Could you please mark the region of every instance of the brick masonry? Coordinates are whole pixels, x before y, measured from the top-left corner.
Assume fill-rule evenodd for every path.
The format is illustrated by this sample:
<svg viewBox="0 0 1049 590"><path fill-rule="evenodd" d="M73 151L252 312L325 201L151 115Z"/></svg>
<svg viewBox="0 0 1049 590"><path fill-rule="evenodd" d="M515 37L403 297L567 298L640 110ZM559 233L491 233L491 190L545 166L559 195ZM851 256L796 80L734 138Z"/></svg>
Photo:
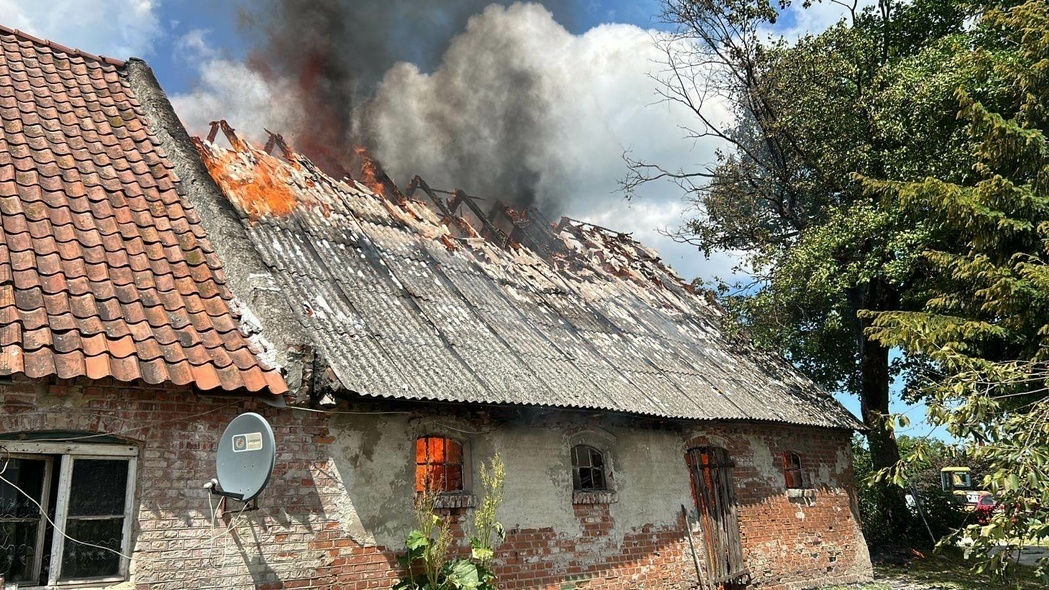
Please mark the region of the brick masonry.
<svg viewBox="0 0 1049 590"><path fill-rule="evenodd" d="M183 388L137 388L85 380L51 383L18 382L0 385L0 433L53 430L116 434L140 446L131 580L119 587L156 590L191 588L388 588L399 576L395 549L411 525L410 446L417 432L432 431L438 422L468 432L475 465L496 449L507 463L506 501L498 516L507 527L507 537L497 548L496 570L502 588L687 588L695 586L695 572L679 505L692 505L683 453L693 443L726 446L736 462L734 472L745 558L756 587L787 590L870 579L870 564L856 518L848 432L783 426L732 424L700 428L678 424L634 426L621 423L606 428L615 493L575 504L559 451L580 437L579 415L559 414L523 425L478 415L446 416L434 421L425 408L406 415L341 419L312 412L268 407L255 399L198 395ZM236 501L214 523L204 483L214 476L213 450L226 423L243 411L258 411L273 424L278 443L277 467L256 512L239 512ZM785 491L777 457L785 449L800 454L813 483L810 495L792 497ZM460 532L469 520L470 509L446 510Z"/></svg>

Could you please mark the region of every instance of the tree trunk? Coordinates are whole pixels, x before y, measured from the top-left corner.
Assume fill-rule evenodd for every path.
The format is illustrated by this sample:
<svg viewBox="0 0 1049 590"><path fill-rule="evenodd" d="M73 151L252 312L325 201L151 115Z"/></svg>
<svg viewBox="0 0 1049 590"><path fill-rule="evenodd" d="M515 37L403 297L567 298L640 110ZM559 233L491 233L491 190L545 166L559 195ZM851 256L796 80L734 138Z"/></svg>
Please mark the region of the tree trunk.
<svg viewBox="0 0 1049 590"><path fill-rule="evenodd" d="M858 335L859 355L861 412L863 421L868 430L867 437L874 471L896 467L901 458L896 438L889 417L890 392L889 349L879 343L870 340L861 332L867 323L857 318L860 330ZM890 482L876 482L880 517L885 519L887 530L898 535L902 539L910 523L910 513L906 505L904 490ZM868 308L880 308L889 305L885 291L876 284L869 286L864 298Z"/></svg>

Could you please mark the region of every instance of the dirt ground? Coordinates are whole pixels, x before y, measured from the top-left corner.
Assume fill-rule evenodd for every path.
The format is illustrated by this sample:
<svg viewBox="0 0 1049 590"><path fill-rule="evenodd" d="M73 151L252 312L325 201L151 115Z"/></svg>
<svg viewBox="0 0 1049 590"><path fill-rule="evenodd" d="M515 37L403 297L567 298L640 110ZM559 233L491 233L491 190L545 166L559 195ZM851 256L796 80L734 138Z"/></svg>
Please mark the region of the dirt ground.
<svg viewBox="0 0 1049 590"><path fill-rule="evenodd" d="M875 581L871 584L831 587L823 590L1027 590L1042 589L1047 587L1034 576L1034 566L1039 558L1049 556L1049 548L1033 548L1020 555L1019 563L1023 564L1013 579L999 580L971 571L972 563L964 561L959 555L948 556L942 555L919 556L894 563L875 563Z"/></svg>

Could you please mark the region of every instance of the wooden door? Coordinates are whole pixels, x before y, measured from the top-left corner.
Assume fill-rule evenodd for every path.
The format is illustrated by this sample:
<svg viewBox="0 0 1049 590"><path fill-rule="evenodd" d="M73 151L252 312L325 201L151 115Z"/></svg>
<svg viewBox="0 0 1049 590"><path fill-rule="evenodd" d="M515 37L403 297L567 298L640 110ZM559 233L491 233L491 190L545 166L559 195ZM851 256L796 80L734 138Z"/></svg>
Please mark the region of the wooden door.
<svg viewBox="0 0 1049 590"><path fill-rule="evenodd" d="M701 532L706 563L706 574L702 584L708 588L728 590L745 587L750 579L744 565L735 497L731 471L733 465L727 451L718 447L696 447L688 450L686 458L690 472L692 493L695 500Z"/></svg>

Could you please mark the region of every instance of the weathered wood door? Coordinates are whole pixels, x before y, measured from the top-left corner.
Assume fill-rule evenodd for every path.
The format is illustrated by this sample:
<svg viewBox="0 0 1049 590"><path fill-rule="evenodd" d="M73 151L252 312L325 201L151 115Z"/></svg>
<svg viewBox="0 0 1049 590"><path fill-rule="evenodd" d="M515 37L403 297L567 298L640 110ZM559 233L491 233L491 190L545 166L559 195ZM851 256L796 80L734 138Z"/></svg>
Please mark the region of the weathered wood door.
<svg viewBox="0 0 1049 590"><path fill-rule="evenodd" d="M696 503L706 562L705 586L709 588L724 589L740 588L746 586L749 576L744 565L735 497L731 471L733 465L727 451L718 447L696 447L688 450L686 457L691 477L692 492Z"/></svg>

